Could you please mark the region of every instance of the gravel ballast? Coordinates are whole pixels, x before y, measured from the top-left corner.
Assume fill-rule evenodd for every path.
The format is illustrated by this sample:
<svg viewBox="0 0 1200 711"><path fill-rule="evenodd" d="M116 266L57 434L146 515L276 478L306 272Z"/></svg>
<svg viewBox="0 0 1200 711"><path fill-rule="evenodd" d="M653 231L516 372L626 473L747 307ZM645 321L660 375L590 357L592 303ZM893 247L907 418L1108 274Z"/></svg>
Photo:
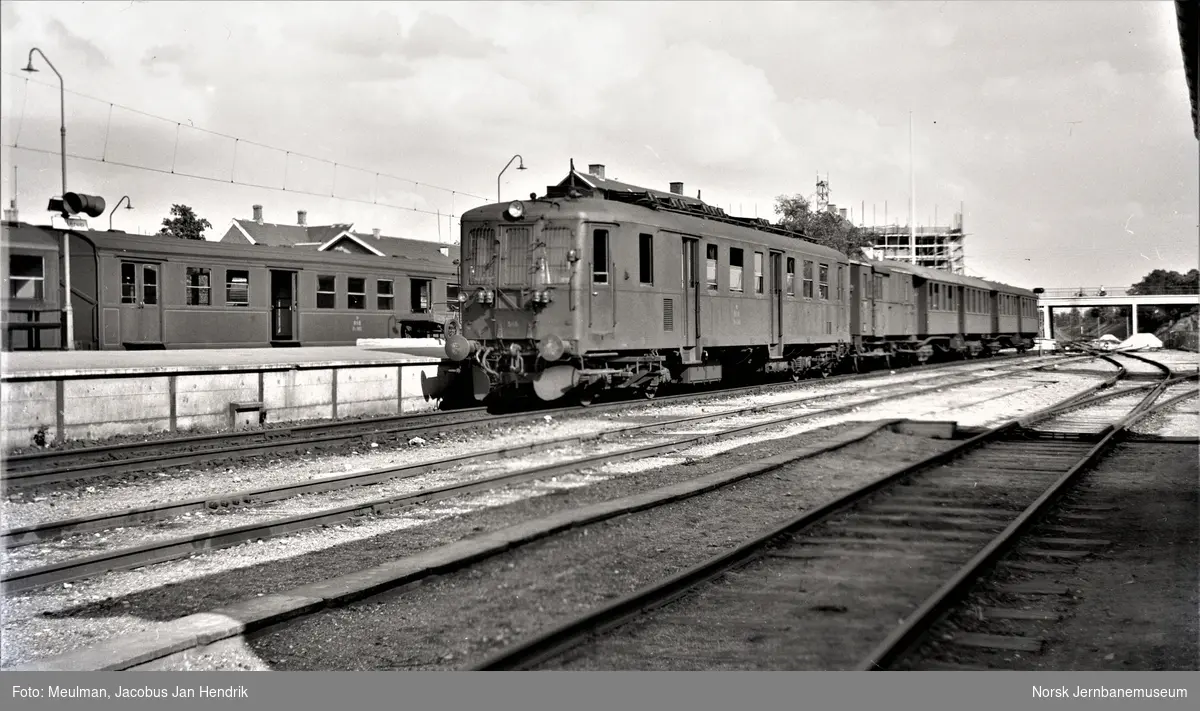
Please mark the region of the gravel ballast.
<svg viewBox="0 0 1200 711"><path fill-rule="evenodd" d="M321 529L194 557L141 570L109 574L70 587L11 597L5 608L5 666L65 651L104 637L152 627L158 621L209 609L257 593L274 592L365 567L381 559L390 559L555 510L653 488L680 476L692 471L678 462L729 454L737 446L800 435L822 426L889 417L947 415L943 408L971 404L990 396L975 388L998 385L990 383L934 397L914 398L902 406L891 404L840 417L824 418L740 442L732 441L680 453L678 459L625 463L601 472L583 472L579 475L446 502L328 529ZM990 398L977 417L1003 420L1006 406L1038 409L1094 384L1094 378L1063 374L1023 375L1023 383L1038 381L1018 404Z"/></svg>

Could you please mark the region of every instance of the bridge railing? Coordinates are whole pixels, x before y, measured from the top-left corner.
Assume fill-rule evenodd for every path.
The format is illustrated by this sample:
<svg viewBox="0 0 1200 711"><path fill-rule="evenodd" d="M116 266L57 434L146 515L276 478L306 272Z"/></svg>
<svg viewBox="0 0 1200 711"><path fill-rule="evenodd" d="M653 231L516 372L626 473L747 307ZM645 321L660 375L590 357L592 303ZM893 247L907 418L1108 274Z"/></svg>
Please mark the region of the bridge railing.
<svg viewBox="0 0 1200 711"><path fill-rule="evenodd" d="M1130 295L1131 286L1082 286L1075 287L1045 288L1040 297L1053 298L1112 296ZM1183 295L1200 294L1200 285L1192 285L1190 286L1181 286L1159 287L1147 294L1138 295Z"/></svg>

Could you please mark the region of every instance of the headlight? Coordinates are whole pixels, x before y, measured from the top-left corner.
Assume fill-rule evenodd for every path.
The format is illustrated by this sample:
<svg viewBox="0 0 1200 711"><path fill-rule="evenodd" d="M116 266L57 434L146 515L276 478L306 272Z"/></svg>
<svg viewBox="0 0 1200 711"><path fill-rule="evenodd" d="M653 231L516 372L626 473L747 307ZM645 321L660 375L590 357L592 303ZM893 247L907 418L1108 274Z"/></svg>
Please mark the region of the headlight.
<svg viewBox="0 0 1200 711"><path fill-rule="evenodd" d="M522 202L518 201L513 201L508 206L505 212L505 218L512 220L520 219L524 213L524 207Z"/></svg>

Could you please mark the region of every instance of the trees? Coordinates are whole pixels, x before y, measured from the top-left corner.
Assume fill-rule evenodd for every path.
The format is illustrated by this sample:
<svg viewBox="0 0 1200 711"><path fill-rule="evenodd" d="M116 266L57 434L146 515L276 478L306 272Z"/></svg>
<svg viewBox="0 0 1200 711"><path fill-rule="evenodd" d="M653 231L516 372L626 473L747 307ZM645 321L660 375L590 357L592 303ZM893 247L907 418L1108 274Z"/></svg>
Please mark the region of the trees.
<svg viewBox="0 0 1200 711"><path fill-rule="evenodd" d="M207 219L199 218L190 206L179 204L173 204L170 211L172 218L164 218L162 222L162 228L158 234L164 236L170 236L185 239L193 239L200 240L204 239L203 230L213 227Z"/></svg>
<svg viewBox="0 0 1200 711"><path fill-rule="evenodd" d="M799 233L808 240L840 251L853 258L863 258L862 248L873 244L870 236L863 230L838 215L828 212L813 212L807 199L800 195L787 196L782 194L776 198L775 213L781 216L777 226Z"/></svg>
<svg viewBox="0 0 1200 711"><path fill-rule="evenodd" d="M1197 293L1200 282L1200 270L1194 269L1185 274L1159 269L1155 269L1136 284L1129 289L1128 294Z"/></svg>
<svg viewBox="0 0 1200 711"><path fill-rule="evenodd" d="M1174 271L1155 269L1128 290L1128 294L1194 294L1200 291L1200 271L1193 269L1184 274ZM1141 331L1155 333L1197 312L1197 306L1181 305L1142 307L1139 311L1139 326Z"/></svg>

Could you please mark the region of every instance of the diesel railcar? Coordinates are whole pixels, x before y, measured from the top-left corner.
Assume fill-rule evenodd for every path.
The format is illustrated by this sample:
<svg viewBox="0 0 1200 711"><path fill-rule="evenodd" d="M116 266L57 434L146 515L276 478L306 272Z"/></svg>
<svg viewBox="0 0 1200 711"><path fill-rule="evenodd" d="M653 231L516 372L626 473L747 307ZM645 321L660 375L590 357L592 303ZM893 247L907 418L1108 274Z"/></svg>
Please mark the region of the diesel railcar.
<svg viewBox="0 0 1200 711"><path fill-rule="evenodd" d="M634 389L651 398L662 383L707 383L754 373L785 374L797 379L872 358L898 358L922 362L938 354L976 355L1003 347L1027 348L1037 331L1025 332L1023 322L999 322L994 307L985 321L965 306L1005 304L1008 298L1033 300L1032 292L943 272L890 262L858 261L758 219L732 217L700 200L579 173L572 168L566 179L539 198L471 209L462 216L460 318L447 324L447 358L469 367L476 398L527 385L543 400L553 400L573 391L586 403L608 388Z"/></svg>

